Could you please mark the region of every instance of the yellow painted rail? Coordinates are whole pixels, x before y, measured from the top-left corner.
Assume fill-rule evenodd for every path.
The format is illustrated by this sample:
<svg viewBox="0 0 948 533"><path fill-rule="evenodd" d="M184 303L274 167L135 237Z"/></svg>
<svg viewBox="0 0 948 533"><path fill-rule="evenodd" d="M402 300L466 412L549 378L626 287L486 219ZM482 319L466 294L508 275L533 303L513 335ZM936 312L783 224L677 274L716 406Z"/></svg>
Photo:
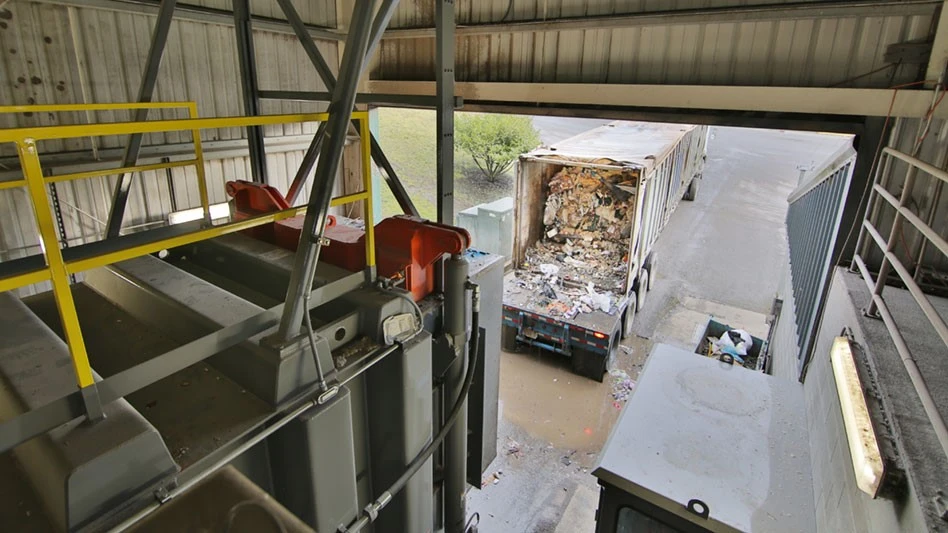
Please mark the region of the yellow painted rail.
<svg viewBox="0 0 948 533"><path fill-rule="evenodd" d="M93 377L70 287L70 275L117 262L219 236L303 214L307 207L297 207L242 220L216 225L211 224L210 211L200 130L205 129L273 125L328 120L327 113L270 115L239 117L199 118L195 102L153 102L149 103L118 103L59 105L0 106L0 113L74 112L152 109L184 109L190 118L183 119L17 128L0 130L0 142L16 144L24 179L0 182L0 190L23 187L27 190L36 219L45 264L43 268L21 274L0 278L0 291L7 291L48 280L51 284L69 348L78 385L97 400ZM196 171L204 220L201 228L191 232L106 252L90 257L68 261L64 259L47 193L47 186L63 182L112 175L193 166ZM44 177L37 141L46 140L166 132L191 131L195 156L189 160L113 168ZM375 257L368 113L352 112L352 118L358 122L361 141L361 161L364 191L334 198L330 205L335 206L363 201L366 224L366 265L375 266Z"/></svg>

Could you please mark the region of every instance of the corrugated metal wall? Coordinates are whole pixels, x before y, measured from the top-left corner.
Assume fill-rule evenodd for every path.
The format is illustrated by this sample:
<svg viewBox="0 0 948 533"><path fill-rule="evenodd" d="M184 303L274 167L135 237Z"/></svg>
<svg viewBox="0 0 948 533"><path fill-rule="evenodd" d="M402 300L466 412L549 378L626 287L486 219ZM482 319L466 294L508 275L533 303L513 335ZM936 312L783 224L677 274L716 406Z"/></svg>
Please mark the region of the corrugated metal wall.
<svg viewBox="0 0 948 533"><path fill-rule="evenodd" d="M456 74L457 81L568 82L634 84L690 84L786 86L821 86L884 87L918 78L919 65L892 67L858 79L851 78L885 67L884 55L887 45L929 38L935 4L922 15L877 16L868 8L866 15L835 18L798 18L790 11L780 20L754 21L735 13L733 21L722 21L723 15L703 23L655 23L634 27L556 31L506 31L502 28L485 35L458 35ZM549 2L542 0L458 1L458 24L481 24L576 17L753 5L780 4L776 1L723 1L615 2L588 0ZM373 73L374 80L434 80L434 40L427 37L385 39ZM431 27L434 23L431 2L402 1L390 27L403 28Z"/></svg>
<svg viewBox="0 0 948 533"><path fill-rule="evenodd" d="M59 104L97 102L128 102L136 99L156 16L87 7L70 7L43 2L17 1L4 4L0 27L0 103L5 104ZM243 115L234 26L175 19L172 23L154 94L154 101L196 101L201 117ZM145 172L134 179L125 220L127 226L147 225L164 219L170 211L199 206L194 168L177 168L168 174L164 171ZM254 30L259 85L261 89L326 90L293 34ZM56 185L68 237L72 245L100 238L107 218L115 177L90 179ZM29 210L25 189L0 190L0 261L39 252L33 213ZM132 119L129 112L0 115L0 128L124 121ZM225 201L224 181L250 178L248 157L231 153L222 159L209 157L206 166L211 203ZM116 136L41 142L41 155L69 151L89 159L92 149L121 148L127 140ZM302 150L268 149L271 184L285 191L301 160ZM305 22L322 26L336 26L335 0L295 2ZM293 102L262 101L263 113L296 113L325 111L325 104ZM265 127L267 138L312 134L317 125L310 123ZM145 145L192 142L189 132L146 135ZM243 129L204 130L203 142L245 138ZM277 3L270 0L254 0L251 5L254 14L282 19ZM327 62L335 68L338 63L336 42L316 41ZM7 171L17 169L14 146L0 146L0 155ZM203 0L195 4L230 11L232 0ZM183 110L150 113L150 118L185 118Z"/></svg>

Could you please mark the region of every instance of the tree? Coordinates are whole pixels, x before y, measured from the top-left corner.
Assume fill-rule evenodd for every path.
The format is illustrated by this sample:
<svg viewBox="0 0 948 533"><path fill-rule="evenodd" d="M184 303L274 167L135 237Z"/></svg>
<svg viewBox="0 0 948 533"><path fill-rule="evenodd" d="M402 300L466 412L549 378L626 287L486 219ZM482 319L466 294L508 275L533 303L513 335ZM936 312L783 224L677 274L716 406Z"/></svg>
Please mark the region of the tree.
<svg viewBox="0 0 948 533"><path fill-rule="evenodd" d="M493 182L508 169L519 155L538 146L540 141L538 132L534 130L530 117L500 114L459 114L456 121L455 132L456 145L462 150L470 154L478 168L482 171L489 181Z"/></svg>

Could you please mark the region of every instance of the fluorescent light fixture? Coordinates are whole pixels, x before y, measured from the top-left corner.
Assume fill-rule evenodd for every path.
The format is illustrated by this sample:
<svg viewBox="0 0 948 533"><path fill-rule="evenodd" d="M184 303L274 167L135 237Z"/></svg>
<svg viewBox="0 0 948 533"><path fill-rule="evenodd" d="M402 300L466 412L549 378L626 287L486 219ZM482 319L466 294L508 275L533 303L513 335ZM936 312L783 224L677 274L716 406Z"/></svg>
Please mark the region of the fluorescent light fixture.
<svg viewBox="0 0 948 533"><path fill-rule="evenodd" d="M199 207L170 213L168 217L168 223L172 225L203 219L203 208ZM230 215L230 208L228 202L209 205L209 209L212 220L216 220L229 217Z"/></svg>
<svg viewBox="0 0 948 533"><path fill-rule="evenodd" d="M830 354L855 476L858 488L873 498L877 496L884 474L884 465L881 453L872 424L863 388L856 368L856 364L849 339L843 335L834 339Z"/></svg>

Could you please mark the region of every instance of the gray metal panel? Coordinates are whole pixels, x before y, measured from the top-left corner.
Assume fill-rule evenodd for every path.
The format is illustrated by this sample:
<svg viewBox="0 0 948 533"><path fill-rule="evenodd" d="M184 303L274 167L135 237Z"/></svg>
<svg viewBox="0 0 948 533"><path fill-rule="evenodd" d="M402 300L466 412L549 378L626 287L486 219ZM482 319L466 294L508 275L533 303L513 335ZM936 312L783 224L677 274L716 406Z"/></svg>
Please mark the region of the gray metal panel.
<svg viewBox="0 0 948 533"><path fill-rule="evenodd" d="M23 467L52 521L62 529L73 529L128 500L130 494L152 488L159 482L176 472L177 468L157 431L126 400L122 399L105 406L106 419L94 424L83 423L79 420L61 425L42 436L18 446L13 452ZM11 294L0 294L0 312L4 344L0 351L0 415L6 421L25 411L42 406L77 388L65 343L21 302Z"/></svg>
<svg viewBox="0 0 948 533"><path fill-rule="evenodd" d="M409 463L426 445L432 437L431 350L431 335L422 331L400 351L386 358L367 371L365 375L370 458L373 499L400 477ZM433 510L432 494L433 486L431 459L411 478L403 490L394 496L390 504L380 513L375 525L375 531L385 532L392 531L419 532L432 530Z"/></svg>
<svg viewBox="0 0 948 533"><path fill-rule="evenodd" d="M319 531L333 531L341 524L348 524L357 517L359 510L352 407L349 390L345 386L329 404L306 413L287 425L268 440L276 497L292 512Z"/></svg>
<svg viewBox="0 0 948 533"><path fill-rule="evenodd" d="M503 294L504 256L481 253L472 251L466 256L470 264L469 278L480 286L481 292L480 309L481 349L473 382L468 399L468 424L469 438L468 449L467 480L472 486L479 487L482 474L497 455L497 430L499 410L499 383L501 342L500 338Z"/></svg>
<svg viewBox="0 0 948 533"><path fill-rule="evenodd" d="M815 531L810 462L801 384L730 365L667 345L655 345L633 393L611 434L593 474L600 479L708 529L769 532ZM711 516L707 521L687 511L685 506L693 498L705 502Z"/></svg>

